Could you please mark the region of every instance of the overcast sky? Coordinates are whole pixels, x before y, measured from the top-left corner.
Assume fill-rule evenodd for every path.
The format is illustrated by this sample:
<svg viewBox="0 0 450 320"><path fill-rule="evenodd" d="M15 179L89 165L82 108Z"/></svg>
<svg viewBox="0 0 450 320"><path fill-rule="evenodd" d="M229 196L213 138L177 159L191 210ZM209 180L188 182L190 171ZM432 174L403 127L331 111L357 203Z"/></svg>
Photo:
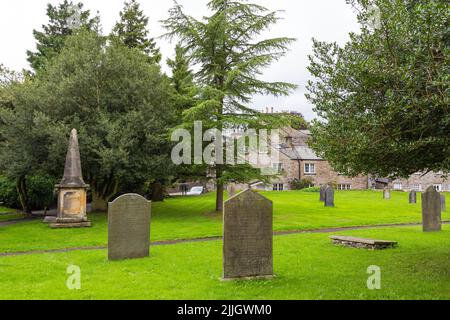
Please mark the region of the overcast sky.
<svg viewBox="0 0 450 320"><path fill-rule="evenodd" d="M286 36L293 37L298 39L287 56L265 71L264 79L271 81L287 81L299 85L299 89L289 97L277 98L258 96L254 98L253 108L261 110L273 106L277 111L293 110L300 111L308 121L315 117L311 106L304 96L306 83L310 76L306 68L308 64L307 56L311 53L312 37L326 41L335 41L342 44L348 40L348 32L359 30L355 14L350 6L343 0L254 0L253 2L263 5L272 10L285 10L281 15L284 19L274 26L268 33L268 37ZM33 29L40 29L42 24L47 24L46 9L46 3L58 4L59 0L0 0L0 39L1 43L0 62L11 69L18 70L29 67L26 57L26 49L35 49L35 41L32 34ZM123 0L84 0L85 8L90 10L94 14L98 11L100 15L104 34L108 33L119 17L119 13L123 6ZM167 18L169 9L174 3L170 0L140 0L141 6L146 15L150 17L150 35L156 38L164 33L158 21ZM209 0L179 0L188 14L200 18L207 13L205 5ZM156 40L161 49L164 61L173 55L174 44L161 39ZM163 61L163 70L168 71L166 66Z"/></svg>

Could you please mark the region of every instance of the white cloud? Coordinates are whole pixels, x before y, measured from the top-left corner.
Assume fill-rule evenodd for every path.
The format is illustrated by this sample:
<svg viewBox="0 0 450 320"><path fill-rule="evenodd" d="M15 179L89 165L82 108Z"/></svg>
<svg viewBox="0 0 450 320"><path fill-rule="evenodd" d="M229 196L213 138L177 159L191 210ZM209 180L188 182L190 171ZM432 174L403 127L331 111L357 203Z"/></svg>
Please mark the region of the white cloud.
<svg viewBox="0 0 450 320"><path fill-rule="evenodd" d="M314 118L312 107L304 97L306 83L310 76L306 68L308 64L307 54L311 53L312 38L343 43L347 42L349 32L358 30L355 14L345 0L253 0L273 10L285 10L281 15L283 19L266 34L270 37L283 36L293 37L298 39L287 56L265 71L264 78L270 81L284 81L296 83L300 88L289 97L279 98L255 96L253 107L257 109L272 107L279 111L286 110L296 110L302 112L308 120ZM13 69L18 70L29 68L26 58L26 50L34 50L35 46L32 29L40 29L41 25L47 23L46 10L47 3L58 4L58 0L2 0L0 4L0 38L2 42L2 48L0 52L0 62ZM119 12L123 6L123 0L84 0L85 8L89 9L94 15L98 10L100 14L104 33L108 33L119 17ZM160 26L159 21L167 18L169 8L173 5L172 1L164 0L157 0L145 1L141 0L141 6L146 15L150 17L150 27L151 36L157 38L165 32ZM207 0L178 0L189 14L199 18L207 13L206 6ZM156 39L163 55L163 60L173 55L173 45L162 39ZM163 70L167 71L167 67L163 66Z"/></svg>

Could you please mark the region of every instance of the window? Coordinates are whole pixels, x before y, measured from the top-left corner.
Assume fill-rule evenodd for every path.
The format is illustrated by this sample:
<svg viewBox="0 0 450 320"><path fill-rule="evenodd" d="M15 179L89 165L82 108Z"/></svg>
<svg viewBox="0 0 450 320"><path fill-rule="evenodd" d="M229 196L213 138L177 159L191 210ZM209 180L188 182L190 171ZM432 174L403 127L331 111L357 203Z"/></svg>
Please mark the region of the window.
<svg viewBox="0 0 450 320"><path fill-rule="evenodd" d="M338 190L352 190L352 185L350 184L338 184L337 187Z"/></svg>
<svg viewBox="0 0 450 320"><path fill-rule="evenodd" d="M402 190L403 188L403 187L402 183L394 183L394 190Z"/></svg>
<svg viewBox="0 0 450 320"><path fill-rule="evenodd" d="M282 173L283 170L282 163L275 163L274 162L273 167L274 172L278 173Z"/></svg>
<svg viewBox="0 0 450 320"><path fill-rule="evenodd" d="M304 168L305 175L306 174L316 174L316 171L315 164L311 163L305 163Z"/></svg>
<svg viewBox="0 0 450 320"><path fill-rule="evenodd" d="M284 185L282 184L274 184L273 187L273 191L284 191Z"/></svg>
<svg viewBox="0 0 450 320"><path fill-rule="evenodd" d="M421 184L413 184L411 188L412 190L417 191L421 191L422 189L422 188Z"/></svg>
<svg viewBox="0 0 450 320"><path fill-rule="evenodd" d="M442 190L442 185L440 184L435 184L434 187L436 191L441 192Z"/></svg>

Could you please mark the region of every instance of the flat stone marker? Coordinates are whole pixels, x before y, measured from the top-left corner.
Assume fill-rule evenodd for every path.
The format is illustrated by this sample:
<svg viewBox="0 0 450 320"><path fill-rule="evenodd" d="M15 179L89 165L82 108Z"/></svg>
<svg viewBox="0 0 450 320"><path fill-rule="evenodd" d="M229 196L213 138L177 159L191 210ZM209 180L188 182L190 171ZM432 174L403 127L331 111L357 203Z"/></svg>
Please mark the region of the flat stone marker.
<svg viewBox="0 0 450 320"><path fill-rule="evenodd" d="M238 194L225 202L224 209L223 238L223 280L248 279L269 278L273 278L273 205L271 201L259 194L251 190L247 190Z"/></svg>
<svg viewBox="0 0 450 320"><path fill-rule="evenodd" d="M446 211L446 199L445 195L441 195L441 210L442 212Z"/></svg>
<svg viewBox="0 0 450 320"><path fill-rule="evenodd" d="M417 195L416 191L411 191L409 195L409 203L412 204L416 204L417 202Z"/></svg>
<svg viewBox="0 0 450 320"><path fill-rule="evenodd" d="M330 238L334 244L339 245L356 248L362 248L374 250L385 249L390 248L394 248L398 243L394 241L368 239L352 237L338 236L330 236Z"/></svg>
<svg viewBox="0 0 450 320"><path fill-rule="evenodd" d="M334 207L334 190L330 185L325 191L325 206L328 207Z"/></svg>
<svg viewBox="0 0 450 320"><path fill-rule="evenodd" d="M390 190L386 188L387 189L384 189L383 193L383 197L386 201L387 200L391 199L391 194Z"/></svg>
<svg viewBox="0 0 450 320"><path fill-rule="evenodd" d="M328 186L326 185L322 185L320 188L320 201L323 202L325 201L325 192Z"/></svg>
<svg viewBox="0 0 450 320"><path fill-rule="evenodd" d="M119 197L108 205L108 260L118 260L149 257L150 239L151 203L152 202L137 194L127 194Z"/></svg>
<svg viewBox="0 0 450 320"><path fill-rule="evenodd" d="M423 229L424 232L435 231L442 231L441 210L441 198L439 193L435 190L433 186L430 186L422 195L422 207Z"/></svg>

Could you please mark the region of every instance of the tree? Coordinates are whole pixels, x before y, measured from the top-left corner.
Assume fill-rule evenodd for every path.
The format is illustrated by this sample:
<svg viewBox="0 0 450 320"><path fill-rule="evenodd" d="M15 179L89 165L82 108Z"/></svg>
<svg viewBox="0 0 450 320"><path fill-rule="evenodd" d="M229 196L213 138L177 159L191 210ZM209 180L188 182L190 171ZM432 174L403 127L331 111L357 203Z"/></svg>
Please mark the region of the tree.
<svg viewBox="0 0 450 320"><path fill-rule="evenodd" d="M406 177L416 172L426 171L450 171L450 127L449 72L450 58L449 49L450 39L448 2L441 0L413 1L402 0L352 0L351 4L357 9L362 31L350 34L350 40L343 48L335 43L326 43L315 40L309 70L316 80L309 82L307 98L315 105L315 110L320 118L314 122L312 129L313 136L312 147L323 157L330 161L335 170L351 175L368 174L390 177Z"/></svg>
<svg viewBox="0 0 450 320"><path fill-rule="evenodd" d="M278 12L269 12L265 7L236 0L212 0L207 4L212 14L200 21L184 13L182 6L176 3L169 13L169 18L162 23L168 31L166 36L170 39L177 36L191 62L199 66L199 70L196 74L196 79L201 90L197 104L183 113L186 126L197 120L201 120L205 129L214 128L220 131L237 126L250 126L256 129L262 126L270 127L277 121L276 117L261 114L247 106L251 101L254 94L263 94L279 96L288 94L297 86L283 82L268 82L258 79L263 69L286 54L288 46L295 40L287 37L255 41L262 33L279 20ZM216 163L210 165L210 171L214 173L217 187L216 210L222 212L223 204L224 183L233 180L249 180L257 176L257 170L248 166L240 165L235 166Z"/></svg>
<svg viewBox="0 0 450 320"><path fill-rule="evenodd" d="M120 192L144 192L148 181L156 180L170 173L170 145L167 138L168 128L174 126L174 116L172 100L172 89L166 77L161 74L159 66L148 64L148 57L139 51L127 48L118 42L109 42L94 32L80 31L66 40L66 45L58 56L26 86L16 94L16 107L11 110L2 110L0 117L4 124L0 130L6 134L6 140L0 143L0 164L11 176L20 177L40 169L60 177L63 171L68 136L72 128L78 129L84 179L91 187L94 210L105 210L108 201Z"/></svg>
<svg viewBox="0 0 450 320"><path fill-rule="evenodd" d="M178 94L183 95L188 95L193 96L193 88L195 87L194 80L194 74L190 67L189 59L186 55L186 50L178 43L175 48L175 56L174 60L167 59L167 64L170 68L172 72L171 80L175 90Z"/></svg>
<svg viewBox="0 0 450 320"><path fill-rule="evenodd" d="M123 44L130 48L136 48L143 51L144 53L148 55L151 62L158 63L161 61L161 55L153 38L149 38L147 29L149 20L140 9L139 3L135 0L131 0L130 2L125 2L124 8L120 13L120 21L116 23L113 29L112 34L113 37L117 37Z"/></svg>
<svg viewBox="0 0 450 320"><path fill-rule="evenodd" d="M33 70L36 72L44 68L47 63L60 52L64 45L66 37L72 34L75 29L80 28L85 28L91 30L98 30L99 26L99 17L90 18L90 10L83 10L83 3L74 4L72 1L64 0L64 2L56 6L48 4L47 9L47 15L49 19L49 23L42 26L43 31L32 30L36 41L37 52L27 51L28 60Z"/></svg>

